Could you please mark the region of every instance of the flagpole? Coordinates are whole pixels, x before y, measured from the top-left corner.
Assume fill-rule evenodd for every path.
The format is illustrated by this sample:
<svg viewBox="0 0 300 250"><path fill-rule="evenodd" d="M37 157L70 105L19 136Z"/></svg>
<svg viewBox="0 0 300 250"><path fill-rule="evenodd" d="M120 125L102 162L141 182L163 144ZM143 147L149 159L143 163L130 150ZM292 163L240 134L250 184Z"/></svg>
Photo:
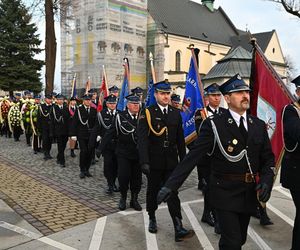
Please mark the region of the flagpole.
<svg viewBox="0 0 300 250"><path fill-rule="evenodd" d="M154 61L152 52L149 53L149 58L151 70L152 77L153 83L154 85L156 82L156 77L154 68L153 61Z"/></svg>
<svg viewBox="0 0 300 250"><path fill-rule="evenodd" d="M195 66L196 64L197 72L198 88L199 86L201 96L203 103L204 108L203 109L204 113L201 112L202 117L203 119L207 118L208 114L205 106L204 97L204 90L199 73L199 66L196 59L194 44L190 44L188 48L189 49L191 50L192 56L194 63ZM197 50L197 53L199 53L199 49L195 49Z"/></svg>
<svg viewBox="0 0 300 250"><path fill-rule="evenodd" d="M73 78L71 92L71 97L73 97L74 93L74 87L76 79L77 74L75 73Z"/></svg>

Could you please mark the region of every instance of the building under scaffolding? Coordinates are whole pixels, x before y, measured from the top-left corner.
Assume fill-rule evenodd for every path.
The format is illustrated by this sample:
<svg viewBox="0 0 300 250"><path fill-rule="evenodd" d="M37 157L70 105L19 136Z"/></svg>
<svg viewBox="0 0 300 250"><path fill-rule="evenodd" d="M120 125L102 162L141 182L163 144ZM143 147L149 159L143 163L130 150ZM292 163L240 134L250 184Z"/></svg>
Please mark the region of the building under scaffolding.
<svg viewBox="0 0 300 250"><path fill-rule="evenodd" d="M109 0L74 0L70 1L66 0L63 4L61 23L61 40L62 52L61 56L62 64L61 69L62 93L69 95L71 90L71 85L74 74L77 73L77 89L84 89L86 81L90 77L92 88L99 87L102 75L102 66L105 66L109 86L116 85L120 86L123 79L123 58L127 57L129 60L131 76L131 88L137 85L145 86L146 78L146 46L147 24L147 0L129 0L125 1Z"/></svg>

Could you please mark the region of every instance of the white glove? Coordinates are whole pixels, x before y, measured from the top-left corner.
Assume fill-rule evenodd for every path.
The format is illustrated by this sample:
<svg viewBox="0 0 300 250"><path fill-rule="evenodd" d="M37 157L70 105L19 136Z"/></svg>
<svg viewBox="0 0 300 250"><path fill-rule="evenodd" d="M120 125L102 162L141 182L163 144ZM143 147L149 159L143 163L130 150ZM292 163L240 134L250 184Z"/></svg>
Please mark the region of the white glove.
<svg viewBox="0 0 300 250"><path fill-rule="evenodd" d="M76 141L77 141L77 136L73 136L72 135L71 140Z"/></svg>
<svg viewBox="0 0 300 250"><path fill-rule="evenodd" d="M98 143L101 139L100 135L99 137L98 135L96 140Z"/></svg>

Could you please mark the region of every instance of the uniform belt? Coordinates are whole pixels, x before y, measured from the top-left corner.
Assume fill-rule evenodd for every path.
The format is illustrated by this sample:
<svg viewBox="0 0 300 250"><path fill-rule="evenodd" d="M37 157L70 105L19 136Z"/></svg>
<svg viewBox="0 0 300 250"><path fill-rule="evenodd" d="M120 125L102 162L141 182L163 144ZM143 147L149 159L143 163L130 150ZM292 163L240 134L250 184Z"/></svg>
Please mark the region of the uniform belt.
<svg viewBox="0 0 300 250"><path fill-rule="evenodd" d="M231 181L239 181L247 183L251 183L255 182L255 178L256 174L251 175L251 173L241 174L226 174L214 173L214 176L218 178L219 179Z"/></svg>

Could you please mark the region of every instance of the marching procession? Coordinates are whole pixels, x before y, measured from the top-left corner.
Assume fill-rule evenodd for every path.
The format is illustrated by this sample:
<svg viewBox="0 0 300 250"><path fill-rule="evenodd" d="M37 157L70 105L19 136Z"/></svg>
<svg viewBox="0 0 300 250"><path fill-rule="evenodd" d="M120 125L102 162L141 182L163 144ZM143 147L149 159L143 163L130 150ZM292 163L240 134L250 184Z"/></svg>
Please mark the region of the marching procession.
<svg viewBox="0 0 300 250"><path fill-rule="evenodd" d="M24 95L16 94L13 98L5 97L1 98L1 136L12 138L18 143L21 133L25 135L26 144L32 147L34 154L43 153L45 161L52 159L51 150L52 143L57 143L56 163L63 168L68 166L65 160L67 145L71 157L77 157L73 150L79 146L79 179L93 177L89 170L90 166L95 163L95 157L103 156L103 169L107 184L106 194L111 195L115 192L121 192L118 206L121 211L127 208L128 189L130 192L130 207L138 211L142 210L138 197L142 184L142 172L147 178L146 210L149 216L149 224L148 229L150 233L157 233L159 221L156 220L155 212L162 201L167 202L169 210L174 226L176 243L194 236L194 231L183 227L178 188L197 165L199 177L198 187L204 193L204 209L201 221L215 227L215 233L220 234L219 249L240 249L246 241L250 216L259 216L263 226L273 224L267 215L265 203L271 196L274 174L274 156L264 122L256 117L247 114L250 101L250 89L240 76L236 75L220 86L214 82L205 89L206 108L208 112L208 119L202 119L200 112L194 114L198 138L188 146L189 151L187 155L180 111L180 96L172 93L171 85L166 81L159 82L154 85L154 95L156 103L147 107L142 102L143 89L139 87L134 89L126 97L126 109L117 111L119 89L115 86L111 87L103 105L102 111L97 112L99 97L93 88L79 99L72 96L69 100L61 94L46 94L42 101L40 95L33 96L29 91L24 91ZM299 249L299 189L297 179L297 167L299 135L299 105L291 104L285 108L283 119L286 150L281 178L284 186L290 189L297 210L293 235L293 249ZM228 110L219 106L222 94L228 106ZM300 83L298 77L294 82L296 86L296 93L299 99Z"/></svg>

